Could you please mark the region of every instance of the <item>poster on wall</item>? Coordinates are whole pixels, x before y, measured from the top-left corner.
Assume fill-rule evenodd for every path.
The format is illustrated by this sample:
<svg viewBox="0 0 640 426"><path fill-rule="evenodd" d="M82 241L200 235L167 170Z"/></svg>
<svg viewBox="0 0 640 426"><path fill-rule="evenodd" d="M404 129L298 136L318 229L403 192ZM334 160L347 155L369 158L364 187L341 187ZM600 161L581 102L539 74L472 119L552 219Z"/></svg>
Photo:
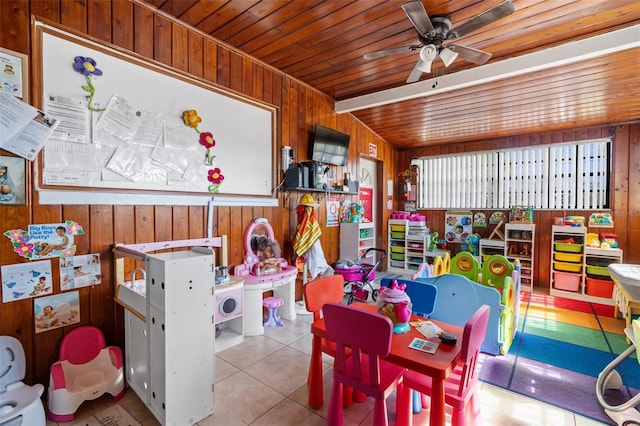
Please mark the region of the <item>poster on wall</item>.
<svg viewBox="0 0 640 426"><path fill-rule="evenodd" d="M100 254L92 254L68 257L61 258L59 263L60 265L60 283L62 291L101 284Z"/></svg>
<svg viewBox="0 0 640 426"><path fill-rule="evenodd" d="M80 319L79 292L75 291L73 292L65 293L44 297L34 299L34 314L35 332L39 333L72 324L79 323Z"/></svg>
<svg viewBox="0 0 640 426"><path fill-rule="evenodd" d="M65 223L54 223L52 224L46 224L28 225L28 231L29 241L33 246L32 260L44 258L59 257L66 255L71 255L75 253L74 235L67 231L67 227Z"/></svg>
<svg viewBox="0 0 640 426"><path fill-rule="evenodd" d="M3 265L0 270L2 277L2 285L3 303L10 302L37 296L40 296L52 293L52 287L51 260L37 262L13 264L14 265Z"/></svg>
<svg viewBox="0 0 640 426"><path fill-rule="evenodd" d="M364 216L365 222L373 222L373 188L360 187L359 192L359 204L363 207L364 211Z"/></svg>
<svg viewBox="0 0 640 426"><path fill-rule="evenodd" d="M326 226L330 227L339 226L339 216L340 200L339 196L334 195L326 197L326 203L327 219Z"/></svg>
<svg viewBox="0 0 640 426"><path fill-rule="evenodd" d="M18 157L4 156L0 155L0 204L15 204L22 205L26 204L26 172L25 159Z"/></svg>
<svg viewBox="0 0 640 426"><path fill-rule="evenodd" d="M472 213L469 211L448 211L445 215L445 240L449 243L461 243L465 242L466 238L472 231Z"/></svg>

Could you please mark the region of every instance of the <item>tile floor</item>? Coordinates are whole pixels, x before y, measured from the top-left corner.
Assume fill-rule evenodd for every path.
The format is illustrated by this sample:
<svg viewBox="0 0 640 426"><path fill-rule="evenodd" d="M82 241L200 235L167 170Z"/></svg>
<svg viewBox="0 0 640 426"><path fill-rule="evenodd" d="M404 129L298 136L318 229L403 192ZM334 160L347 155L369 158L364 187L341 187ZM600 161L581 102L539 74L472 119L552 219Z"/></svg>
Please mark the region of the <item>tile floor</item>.
<svg viewBox="0 0 640 426"><path fill-rule="evenodd" d="M308 393L306 384L311 346L310 324L312 316L302 315L292 322L284 320L284 327L267 328L263 336L246 337L243 343L217 354L215 370L215 393L214 414L198 423L199 426L223 425L282 426L310 426L326 424L326 414L330 390L332 357L324 358L324 381L325 403L323 408L318 410L310 409L307 404ZM482 382L480 400L483 425L500 426L590 426L603 424ZM117 403L144 426L150 426L159 424L132 390L128 389L124 398ZM364 403L356 403L344 411L345 425L372 425L373 401L369 398ZM94 414L115 403L108 394L94 401L85 402L76 413L76 421L61 425L94 425L88 419ZM388 399L388 408L391 426L395 424L395 394ZM414 416L414 425L427 425L428 413L424 410ZM47 426L57 424L48 421Z"/></svg>

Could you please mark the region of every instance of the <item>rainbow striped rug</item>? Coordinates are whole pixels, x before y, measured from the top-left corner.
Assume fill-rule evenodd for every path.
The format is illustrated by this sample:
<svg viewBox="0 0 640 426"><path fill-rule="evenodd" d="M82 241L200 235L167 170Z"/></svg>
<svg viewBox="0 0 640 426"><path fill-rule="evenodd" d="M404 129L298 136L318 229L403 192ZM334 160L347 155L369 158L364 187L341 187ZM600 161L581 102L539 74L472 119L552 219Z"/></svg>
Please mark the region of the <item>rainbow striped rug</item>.
<svg viewBox="0 0 640 426"><path fill-rule="evenodd" d="M613 318L614 307L524 292L521 296L521 310L516 336L507 355L494 357L482 353L479 377L483 381L605 423L614 424L598 403L595 392L597 376L614 358L628 347L624 333L625 320ZM621 403L640 391L640 365L635 358L627 358L617 371L621 374L624 386L618 397Z"/></svg>

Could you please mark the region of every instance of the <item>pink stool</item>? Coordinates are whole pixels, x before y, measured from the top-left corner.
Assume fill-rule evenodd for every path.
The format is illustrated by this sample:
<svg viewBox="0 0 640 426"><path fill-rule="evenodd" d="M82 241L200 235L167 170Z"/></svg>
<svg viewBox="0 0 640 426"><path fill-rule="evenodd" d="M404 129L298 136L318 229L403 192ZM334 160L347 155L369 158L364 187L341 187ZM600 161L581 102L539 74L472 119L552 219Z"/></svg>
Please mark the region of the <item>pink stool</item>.
<svg viewBox="0 0 640 426"><path fill-rule="evenodd" d="M280 297L268 297L263 299L263 306L268 309L268 313L263 322L263 327L283 326L283 323L281 319L277 314L277 308L284 304L284 300Z"/></svg>

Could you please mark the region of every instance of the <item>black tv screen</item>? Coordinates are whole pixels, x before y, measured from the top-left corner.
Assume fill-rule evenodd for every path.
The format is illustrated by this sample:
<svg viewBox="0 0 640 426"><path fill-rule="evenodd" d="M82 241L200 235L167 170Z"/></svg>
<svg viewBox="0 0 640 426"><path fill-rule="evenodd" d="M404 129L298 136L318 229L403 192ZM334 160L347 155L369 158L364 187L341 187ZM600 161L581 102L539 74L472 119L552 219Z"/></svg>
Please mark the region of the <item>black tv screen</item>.
<svg viewBox="0 0 640 426"><path fill-rule="evenodd" d="M312 147L311 159L316 162L325 163L342 166L347 165L348 152L350 137L349 135L327 127L318 124L316 125Z"/></svg>

